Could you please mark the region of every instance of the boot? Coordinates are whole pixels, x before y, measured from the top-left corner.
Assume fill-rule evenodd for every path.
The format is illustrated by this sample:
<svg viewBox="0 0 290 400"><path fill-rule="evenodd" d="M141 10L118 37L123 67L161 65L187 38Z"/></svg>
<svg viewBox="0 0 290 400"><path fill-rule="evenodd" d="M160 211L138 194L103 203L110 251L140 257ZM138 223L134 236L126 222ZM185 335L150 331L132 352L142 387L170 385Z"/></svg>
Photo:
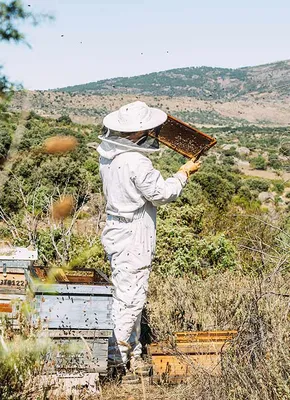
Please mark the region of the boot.
<svg viewBox="0 0 290 400"><path fill-rule="evenodd" d="M152 368L152 364L149 363L143 360L141 356L136 356L138 357L132 357L130 361L130 369L133 374L140 376L149 376L151 372Z"/></svg>

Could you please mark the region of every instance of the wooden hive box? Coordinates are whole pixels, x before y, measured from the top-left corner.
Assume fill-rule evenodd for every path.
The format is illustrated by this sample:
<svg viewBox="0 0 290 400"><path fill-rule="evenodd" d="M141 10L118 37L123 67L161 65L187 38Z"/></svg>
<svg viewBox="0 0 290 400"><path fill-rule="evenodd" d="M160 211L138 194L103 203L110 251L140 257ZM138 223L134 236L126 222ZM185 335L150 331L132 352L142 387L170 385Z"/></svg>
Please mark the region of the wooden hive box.
<svg viewBox="0 0 290 400"><path fill-rule="evenodd" d="M32 269L29 285L34 297L34 310L33 323L36 327L40 323L44 330L43 334L49 336L60 345L73 345L78 351L74 354L65 354L60 352L54 362L54 367L58 370L72 370L101 373L107 373L108 344L113 332L113 324L111 316L113 288L107 277L97 270L77 270L65 272L55 283L47 284L47 270L37 267Z"/></svg>
<svg viewBox="0 0 290 400"><path fill-rule="evenodd" d="M19 302L25 300L28 277L28 270L33 264L37 258L37 251L27 249L18 247L15 248L9 247L0 248L0 324L3 317L7 318L11 321L13 326L17 329L17 310L19 307Z"/></svg>
<svg viewBox="0 0 290 400"><path fill-rule="evenodd" d="M157 382L178 383L184 382L198 369L202 369L209 373L215 374L220 373L220 367L221 355L224 350L231 339L236 335L237 331L208 331L206 332L179 332L175 334L175 342L172 346L168 343L161 343L153 344L149 346L148 352L152 360L153 368L153 380Z"/></svg>

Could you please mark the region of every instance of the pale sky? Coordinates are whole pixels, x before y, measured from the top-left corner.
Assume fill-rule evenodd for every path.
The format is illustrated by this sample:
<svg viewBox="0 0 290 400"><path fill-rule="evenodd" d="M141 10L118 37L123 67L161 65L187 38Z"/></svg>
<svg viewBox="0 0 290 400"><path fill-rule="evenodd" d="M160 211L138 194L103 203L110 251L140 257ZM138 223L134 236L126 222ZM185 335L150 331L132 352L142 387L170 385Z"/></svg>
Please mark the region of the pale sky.
<svg viewBox="0 0 290 400"><path fill-rule="evenodd" d="M35 12L47 12L55 16L54 22L45 22L37 27L23 26L32 50L24 45L0 44L0 65L4 64L6 74L14 81L21 83L28 89L47 89L90 82L112 77L136 75L180 67L203 66L237 67L267 63L290 58L290 0L205 0L201 1L189 0L105 0L28 0L23 3L32 5L29 9Z"/></svg>

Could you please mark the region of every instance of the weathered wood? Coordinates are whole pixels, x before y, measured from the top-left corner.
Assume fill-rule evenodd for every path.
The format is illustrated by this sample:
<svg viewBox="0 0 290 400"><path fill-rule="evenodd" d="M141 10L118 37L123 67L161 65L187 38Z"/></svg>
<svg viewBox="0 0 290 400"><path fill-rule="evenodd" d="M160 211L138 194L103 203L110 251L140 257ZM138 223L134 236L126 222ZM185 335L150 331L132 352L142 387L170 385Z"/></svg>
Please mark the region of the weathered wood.
<svg viewBox="0 0 290 400"><path fill-rule="evenodd" d="M27 285L26 278L24 272L24 271L17 273L11 273L10 269L8 268L6 273L4 273L0 269L0 293L7 293L13 294L13 293L17 294L18 293L20 294L25 293L26 285Z"/></svg>
<svg viewBox="0 0 290 400"><path fill-rule="evenodd" d="M113 329L113 323L111 317L112 301L112 297L108 296L92 296L88 295L78 296L71 295L69 296L65 295L61 296L45 295L36 294L35 301L36 316L34 317L34 321L37 325L40 318L43 326L50 329L99 329L106 330Z"/></svg>
<svg viewBox="0 0 290 400"><path fill-rule="evenodd" d="M113 296L113 287L107 277L100 272L92 270L80 270L66 271L59 276L59 281L50 285L48 278L49 270L39 267L34 267L35 252L27 251L19 248L16 252L9 249L0 256L0 315L8 315L17 330L17 299L31 301L32 311L32 325L43 328L40 335L49 337L59 345L57 354L53 351L47 354L47 360L45 371L51 373L58 371L71 374L80 373L105 374L107 370L108 358L108 342L113 333L113 324L111 316ZM73 352L67 352L68 348L74 348ZM29 296L26 296L28 286ZM61 282L64 278L65 282Z"/></svg>
<svg viewBox="0 0 290 400"><path fill-rule="evenodd" d="M211 342L216 341L224 341L232 339L235 335L236 335L237 331L205 331L189 332L191 331L185 332L179 332L175 333L176 342L180 343L183 342L189 342L194 341L199 342L199 341L203 342L207 341Z"/></svg>
<svg viewBox="0 0 290 400"><path fill-rule="evenodd" d="M178 383L186 381L196 370L205 370L209 373L216 374L220 373L220 368L221 354L229 346L229 340L233 338L237 333L236 331L218 331L214 332L179 332L175 334L175 344L163 343L151 344L147 350L152 359L154 374L154 381L160 381L174 383Z"/></svg>
<svg viewBox="0 0 290 400"><path fill-rule="evenodd" d="M46 357L46 361L44 369L45 373L56 371L66 373L73 371L80 373L83 372L92 372L104 373L107 371L108 351L108 338L96 338L92 339L76 338L55 338L54 342L58 344L59 350L57 355L48 353ZM70 353L67 351L67 347L74 349Z"/></svg>
<svg viewBox="0 0 290 400"><path fill-rule="evenodd" d="M71 283L55 284L46 284L40 283L36 281L30 281L29 284L30 287L33 292L38 294L67 295L77 295L77 294L81 295L83 294L87 296L92 296L105 295L112 296L113 292L113 287L109 285L80 285Z"/></svg>
<svg viewBox="0 0 290 400"><path fill-rule="evenodd" d="M42 333L43 336L47 336L51 338L68 338L72 337L73 338L78 337L76 338L83 337L84 339L91 338L109 338L113 336L113 331L111 330L94 330L76 329L66 330L60 329L62 330L56 329L47 329L49 330L44 330Z"/></svg>
<svg viewBox="0 0 290 400"><path fill-rule="evenodd" d="M0 313L12 313L13 309L11 304L9 303L0 303Z"/></svg>
<svg viewBox="0 0 290 400"><path fill-rule="evenodd" d="M225 345L225 341L213 342L208 342L210 341L202 342L201 341L198 343L188 343L184 342L182 343L178 343L173 347L167 346L163 344L155 344L151 345L150 350L151 354L157 355L168 354L178 353L185 354L216 354L222 351L222 349Z"/></svg>
<svg viewBox="0 0 290 400"><path fill-rule="evenodd" d="M108 356L108 342L113 333L113 324L111 316L113 287L107 278L98 272L90 270L86 271L82 270L65 271L62 275L56 276L57 282L48 284L48 271L42 268L33 268L32 272L38 279L29 278L29 287L34 296L34 303L35 312L32 319L34 325L40 324L44 329L43 335L47 335L61 347L67 345L76 349L73 354L69 354L65 351L60 351L57 357L48 355L46 371L81 372L101 373L105 374L107 370ZM61 282L64 278L65 274L65 282Z"/></svg>

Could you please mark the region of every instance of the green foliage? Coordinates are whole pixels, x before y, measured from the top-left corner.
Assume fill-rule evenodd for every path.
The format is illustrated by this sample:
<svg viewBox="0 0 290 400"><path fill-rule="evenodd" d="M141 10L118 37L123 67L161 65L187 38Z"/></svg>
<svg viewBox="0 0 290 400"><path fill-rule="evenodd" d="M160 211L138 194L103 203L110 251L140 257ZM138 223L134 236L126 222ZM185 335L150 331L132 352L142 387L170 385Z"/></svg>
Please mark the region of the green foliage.
<svg viewBox="0 0 290 400"><path fill-rule="evenodd" d="M273 191L277 192L279 194L283 194L283 193L285 189L285 185L283 181L273 181Z"/></svg>
<svg viewBox="0 0 290 400"><path fill-rule="evenodd" d="M26 11L22 1L18 0L10 0L5 1L0 1L0 41L8 42L13 41L17 43L24 42L25 37L24 34L19 31L19 22L27 21L31 23L36 24L39 19L30 12ZM13 88L6 76L1 73L2 66L0 64L0 96L6 93Z"/></svg>
<svg viewBox="0 0 290 400"><path fill-rule="evenodd" d="M36 19L32 13L25 10L24 6L22 1L16 0L12 0L8 1L0 1L0 41L11 41L20 42L24 41L24 34L20 32L17 26L19 23L19 21L25 21L29 20L34 24L36 23Z"/></svg>
<svg viewBox="0 0 290 400"><path fill-rule="evenodd" d="M234 157L238 155L238 154L235 147L233 146L229 149L227 149L223 150L223 154L228 157L231 156L233 157L234 155Z"/></svg>
<svg viewBox="0 0 290 400"><path fill-rule="evenodd" d="M263 66L234 69L225 68L197 67L181 68L138 76L130 77L122 77L95 82L56 89L65 93L75 94L80 93L104 95L119 93L131 93L154 96L157 102L159 96L165 96L170 98L178 96L184 96L207 100L230 100L239 98L244 96L268 92L272 89L283 95L287 95L287 86L285 83L285 76L288 76L288 65L284 63L275 63L270 67L279 69L279 74L275 74L270 83L265 77ZM208 115L212 112L208 110L197 110L199 117L205 117L208 121ZM220 115L221 120L229 122L234 120L230 118L224 118ZM194 119L194 111L189 118ZM261 69L262 73L258 74L257 69ZM241 123L245 122L242 118L238 121ZM223 84L226 79L227 85ZM254 73L255 79L252 78Z"/></svg>
<svg viewBox="0 0 290 400"><path fill-rule="evenodd" d="M245 184L240 187L238 191L238 195L242 198L248 201L254 200L256 194L254 190L251 190L250 186Z"/></svg>
<svg viewBox="0 0 290 400"><path fill-rule="evenodd" d="M58 123L63 123L67 125L71 124L72 122L71 118L67 115L64 115L60 117L57 120Z"/></svg>
<svg viewBox="0 0 290 400"><path fill-rule="evenodd" d="M171 218L158 220L157 242L156 255L153 264L154 271L159 274L179 276L191 274L192 275L197 274L204 276L220 271L234 268L236 264L236 251L232 243L222 235L211 237L200 238L195 235L195 229L190 226L186 226L185 220L182 225L175 222L174 216ZM199 218L196 223L199 224Z"/></svg>
<svg viewBox="0 0 290 400"><path fill-rule="evenodd" d="M210 203L214 204L216 206L221 209L225 208L227 206L235 192L235 187L233 183L223 178L218 174L214 172L204 172L202 171L197 174L193 178L202 188L205 192Z"/></svg>
<svg viewBox="0 0 290 400"><path fill-rule="evenodd" d="M245 187L246 185L250 190L260 192L267 192L270 186L270 182L264 179L256 178L248 178L250 179L245 179L243 183L244 183Z"/></svg>
<svg viewBox="0 0 290 400"><path fill-rule="evenodd" d="M289 141L285 141L281 146L279 151L280 151L281 154L285 156L290 157L290 143Z"/></svg>
<svg viewBox="0 0 290 400"><path fill-rule="evenodd" d="M258 156L252 159L252 164L255 169L262 170L266 170L267 166L267 165L266 161L262 155L258 155Z"/></svg>
<svg viewBox="0 0 290 400"><path fill-rule="evenodd" d="M6 130L0 128L0 160L1 162L1 159L5 159L9 150L12 140L10 132L9 132Z"/></svg>
<svg viewBox="0 0 290 400"><path fill-rule="evenodd" d="M49 202L50 197L54 196L56 192L60 193L64 192L76 195L81 203L85 197L89 186L91 193L98 192L101 188L101 184L98 169L98 156L96 152L90 153L86 145L90 140L91 132L96 128L88 127L82 128L65 119L58 123L53 120L46 120L31 111L26 124L26 128L19 144L18 148L21 153L21 157L16 158L11 171L10 178L5 185L5 190L0 195L0 202L8 213L18 212L24 207L23 196L27 196L31 193L36 193L33 199L34 205L36 210L45 211ZM57 135L68 135L76 137L78 141L78 145L75 151L62 155L49 155L44 153L42 149L43 143L46 138ZM84 134L81 129L85 129L90 133ZM22 195L19 191L20 185L22 189Z"/></svg>
<svg viewBox="0 0 290 400"><path fill-rule="evenodd" d="M49 349L54 348L48 339L38 338L32 336L28 338L22 337L15 338L14 340L5 340L1 334L0 351L0 398L3 400L21 400L26 398L30 398L29 393L32 387L28 388L27 385L27 380L41 372L41 368L45 355Z"/></svg>
<svg viewBox="0 0 290 400"><path fill-rule="evenodd" d="M270 154L269 153L268 165L272 168L276 170L280 170L283 166L282 162L279 159L277 154L272 154L274 153Z"/></svg>
<svg viewBox="0 0 290 400"><path fill-rule="evenodd" d="M19 29L20 22L21 23L27 22L35 26L43 19L47 18L52 19L50 15L42 14L36 15L31 12L27 10L25 6L21 0L6 0L4 1L0 1L0 42L4 41L9 43L11 42L28 44L25 40L25 36ZM14 86L7 78L2 72L3 67L0 64L0 98L9 97L14 87Z"/></svg>
<svg viewBox="0 0 290 400"><path fill-rule="evenodd" d="M0 205L20 231L20 237L16 243L27 246L30 242L25 229L21 227L29 214L31 220L40 220L35 239L39 249L40 261L44 264L52 265L68 262L71 268L77 266L99 268L109 272L99 235L93 240L77 229L72 232L69 245L64 238L65 227L69 222L52 228L47 217L52 200L58 198L63 193L70 193L78 200L77 208L94 196L100 196L102 186L99 174L99 162L97 152L87 150L86 143L96 140L100 127L76 125L67 116L57 120L44 118L31 111L27 119L24 132L19 145L19 152L15 158L9 178L0 197ZM270 181L256 178L245 178L236 171L234 166L221 164L221 158L212 154L203 159L202 168L191 178L177 201L158 209L157 250L153 268L160 273L177 275L197 273L202 276L234 267L236 258L235 235L225 235L225 231L232 231L232 219L226 215L242 210L256 214L261 213L260 204L257 200L259 192L269 190ZM161 152L150 156L155 167L160 170L164 178L172 176L187 159L162 146ZM47 138L56 135L71 135L77 138L79 144L76 150L64 155L51 155L43 153L43 143ZM17 126L19 116L9 113L2 111L6 119L2 130L12 136L14 127ZM90 220L103 206L101 196L97 211L90 208L81 212L78 222L91 224ZM67 253L62 260L56 250ZM11 236L11 232L6 230L2 236ZM236 135L235 129L230 134ZM233 156L223 156L228 159Z"/></svg>

